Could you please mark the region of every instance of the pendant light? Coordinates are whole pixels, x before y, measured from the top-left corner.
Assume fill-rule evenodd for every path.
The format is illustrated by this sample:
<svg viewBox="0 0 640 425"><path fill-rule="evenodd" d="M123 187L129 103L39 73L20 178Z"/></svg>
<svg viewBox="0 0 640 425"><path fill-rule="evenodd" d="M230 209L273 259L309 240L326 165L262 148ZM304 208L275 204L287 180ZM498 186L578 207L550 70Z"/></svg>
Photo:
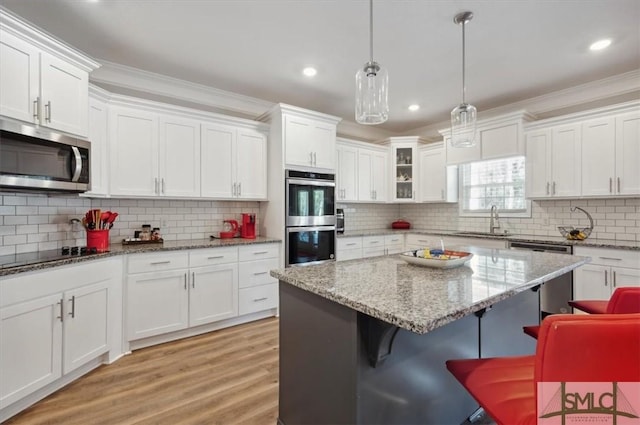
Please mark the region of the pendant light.
<svg viewBox="0 0 640 425"><path fill-rule="evenodd" d="M457 14L454 18L454 23L462 26L462 103L451 111L451 145L458 148L473 147L476 142L476 133L477 109L472 105L466 103L465 98L466 87L465 82L465 26L473 17L472 12L468 11Z"/></svg>
<svg viewBox="0 0 640 425"><path fill-rule="evenodd" d="M356 74L356 93L355 118L357 122L361 124L372 125L384 123L388 118L389 107L388 104L388 72L373 60L373 0L370 0L369 4L370 8L370 58Z"/></svg>

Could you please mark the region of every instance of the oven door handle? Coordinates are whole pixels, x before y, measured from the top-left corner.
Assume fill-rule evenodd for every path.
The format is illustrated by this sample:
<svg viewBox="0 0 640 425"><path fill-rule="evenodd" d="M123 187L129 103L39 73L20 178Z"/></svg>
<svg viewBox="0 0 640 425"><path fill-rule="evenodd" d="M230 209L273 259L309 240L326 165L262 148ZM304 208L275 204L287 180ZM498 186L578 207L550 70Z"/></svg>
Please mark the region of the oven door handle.
<svg viewBox="0 0 640 425"><path fill-rule="evenodd" d="M297 185L322 186L325 187L335 187L335 182L331 181L306 180L304 179L287 179L287 184L290 185L292 184Z"/></svg>
<svg viewBox="0 0 640 425"><path fill-rule="evenodd" d="M336 227L334 226L309 226L307 227L287 227L286 232L287 234L294 233L310 232L317 231L334 231L335 233Z"/></svg>

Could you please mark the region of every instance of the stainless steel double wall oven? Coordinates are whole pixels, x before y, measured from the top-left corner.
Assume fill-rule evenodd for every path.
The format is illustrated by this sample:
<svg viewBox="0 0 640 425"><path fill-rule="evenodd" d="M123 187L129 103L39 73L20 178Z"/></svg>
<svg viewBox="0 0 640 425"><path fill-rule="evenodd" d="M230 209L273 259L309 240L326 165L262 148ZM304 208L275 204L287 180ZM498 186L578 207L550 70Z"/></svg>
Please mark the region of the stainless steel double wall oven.
<svg viewBox="0 0 640 425"><path fill-rule="evenodd" d="M336 219L335 212L335 175L291 170L286 170L286 222L286 266L314 264L335 260Z"/></svg>

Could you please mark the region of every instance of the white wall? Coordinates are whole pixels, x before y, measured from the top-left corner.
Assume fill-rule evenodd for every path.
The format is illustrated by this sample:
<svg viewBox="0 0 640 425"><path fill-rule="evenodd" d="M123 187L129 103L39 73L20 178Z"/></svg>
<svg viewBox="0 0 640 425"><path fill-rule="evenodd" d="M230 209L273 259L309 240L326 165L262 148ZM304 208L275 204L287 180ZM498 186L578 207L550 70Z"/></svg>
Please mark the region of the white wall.
<svg viewBox="0 0 640 425"><path fill-rule="evenodd" d="M85 246L86 242L84 228L74 231L68 221L73 218L80 218L90 209L110 210L119 214L110 233L111 243L120 243L124 237L133 237L134 230L140 229L142 224L150 224L154 227L160 227L163 240L186 240L207 238L211 235L216 235L222 228L224 219L235 219L240 222L242 213L258 213L260 204L255 202L154 200L118 199L92 199L82 198L76 195L54 196L0 193L0 255L56 249L66 245L71 246Z"/></svg>

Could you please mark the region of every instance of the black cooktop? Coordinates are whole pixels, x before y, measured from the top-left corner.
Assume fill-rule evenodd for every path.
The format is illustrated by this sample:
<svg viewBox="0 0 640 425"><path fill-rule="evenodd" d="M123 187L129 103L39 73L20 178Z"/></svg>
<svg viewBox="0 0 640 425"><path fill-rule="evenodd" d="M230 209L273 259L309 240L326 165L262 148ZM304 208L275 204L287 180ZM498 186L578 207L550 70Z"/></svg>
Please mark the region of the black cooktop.
<svg viewBox="0 0 640 425"><path fill-rule="evenodd" d="M83 256L92 255L97 253L96 248L88 249L85 247L70 247L66 246L60 249L25 253L10 255L0 256L0 269L31 265L64 259Z"/></svg>

